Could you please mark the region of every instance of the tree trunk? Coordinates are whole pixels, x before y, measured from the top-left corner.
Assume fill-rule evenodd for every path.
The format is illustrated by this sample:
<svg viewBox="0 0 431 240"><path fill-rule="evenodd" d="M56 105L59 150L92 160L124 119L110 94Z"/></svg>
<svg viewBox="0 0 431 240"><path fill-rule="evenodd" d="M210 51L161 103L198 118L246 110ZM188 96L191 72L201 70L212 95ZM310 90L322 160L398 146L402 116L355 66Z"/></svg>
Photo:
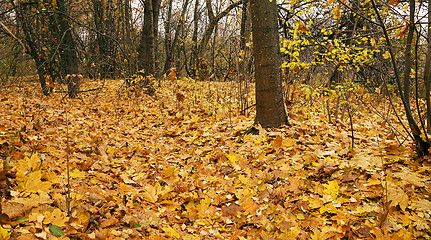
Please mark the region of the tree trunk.
<svg viewBox="0 0 431 240"><path fill-rule="evenodd" d="M239 99L240 109L242 114L246 114L245 110L248 106L247 98L246 97L248 94L248 79L247 62L249 57L246 44L249 40L250 34L249 27L249 21L250 17L248 17L248 0L242 0L242 10L240 30L240 48L238 68L239 95Z"/></svg>
<svg viewBox="0 0 431 240"><path fill-rule="evenodd" d="M79 60L76 49L76 45L69 22L65 19L63 15L57 15L58 20L60 24L60 33L64 37L63 41L60 46L60 57L64 74L67 75L74 75L79 73ZM69 78L68 83L68 94L70 98L76 98L80 88L79 80L73 78ZM57 0L58 11L66 14L65 0Z"/></svg>
<svg viewBox="0 0 431 240"><path fill-rule="evenodd" d="M196 0L195 2L194 11L194 15L193 19L194 25L193 29L192 42L192 52L190 60L190 66L192 69L192 76L193 78L196 77L197 73L196 62L197 64L198 52L197 48L198 44L197 42L198 36L198 30L199 22L198 22L200 18L199 13L199 0Z"/></svg>
<svg viewBox="0 0 431 240"><path fill-rule="evenodd" d="M153 13L153 23L154 43L154 51L155 59L154 57L155 65L155 71L154 75L155 77L159 77L158 72L159 67L158 65L159 61L157 61L158 51L158 29L159 25L158 24L160 10L161 2L163 1L159 0L154 0L152 1L153 7L152 5Z"/></svg>
<svg viewBox="0 0 431 240"><path fill-rule="evenodd" d="M139 58L138 61L139 69L143 69L146 76L151 75L155 76L156 70L156 49L157 21L159 8L161 1L159 0L145 0L144 13L144 21L142 30L140 43L138 49Z"/></svg>
<svg viewBox="0 0 431 240"><path fill-rule="evenodd" d="M37 68L38 78L42 91L44 95L48 95L52 92L52 88L46 84L45 74L46 74L45 68L43 65L43 59L39 53L36 45L36 41L33 36L30 28L31 24L25 16L25 8L19 0L17 3L19 5L15 5L15 1L10 1L12 6L16 9L16 18L17 22L21 27L24 34L24 40L26 44L26 51L32 58L35 62L36 68Z"/></svg>
<svg viewBox="0 0 431 240"><path fill-rule="evenodd" d="M105 19L107 19L104 3L100 0L92 0L93 10L93 14L94 24L97 31L96 37L97 45L98 61L100 64L99 73L102 79L104 79L111 75L108 73L109 67L109 51L108 40L106 36L107 32L106 31L106 24Z"/></svg>
<svg viewBox="0 0 431 240"><path fill-rule="evenodd" d="M154 24L153 17L152 0L145 0L144 18L144 22L141 35L141 39L140 44L138 48L139 60L139 69L143 69L146 75L150 74L155 75L155 47L154 30L153 26Z"/></svg>
<svg viewBox="0 0 431 240"><path fill-rule="evenodd" d="M287 116L285 110L283 99L280 68L281 62L281 56L279 42L276 1L260 0L250 0L251 5L253 42L253 48L255 57L256 97L256 117L255 121L265 127L278 127L287 122Z"/></svg>

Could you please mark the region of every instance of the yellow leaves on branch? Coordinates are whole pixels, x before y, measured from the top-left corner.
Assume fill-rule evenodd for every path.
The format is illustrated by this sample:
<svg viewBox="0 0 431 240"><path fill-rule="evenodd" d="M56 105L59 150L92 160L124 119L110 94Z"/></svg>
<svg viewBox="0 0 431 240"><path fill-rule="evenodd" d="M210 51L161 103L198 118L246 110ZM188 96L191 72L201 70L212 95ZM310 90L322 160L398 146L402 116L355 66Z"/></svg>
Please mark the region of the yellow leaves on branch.
<svg viewBox="0 0 431 240"><path fill-rule="evenodd" d="M333 17L336 19L340 19L341 17L341 13L340 8L341 7L337 6L333 9L332 14L333 12Z"/></svg>
<svg viewBox="0 0 431 240"><path fill-rule="evenodd" d="M391 55L389 51L385 51L385 53L383 55L384 59L388 59L392 56Z"/></svg>

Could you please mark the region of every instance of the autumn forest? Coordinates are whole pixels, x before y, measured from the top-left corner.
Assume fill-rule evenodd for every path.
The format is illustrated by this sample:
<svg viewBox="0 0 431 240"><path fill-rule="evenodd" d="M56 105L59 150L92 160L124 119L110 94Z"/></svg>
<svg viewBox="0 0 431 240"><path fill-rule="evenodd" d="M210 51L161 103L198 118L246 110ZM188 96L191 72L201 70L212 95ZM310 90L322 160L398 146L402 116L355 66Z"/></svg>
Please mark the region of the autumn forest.
<svg viewBox="0 0 431 240"><path fill-rule="evenodd" d="M111 240L132 239L201 239L262 240L307 239L318 240L341 239L431 239L431 1L415 0L77 0L0 0L0 240L55 239Z"/></svg>

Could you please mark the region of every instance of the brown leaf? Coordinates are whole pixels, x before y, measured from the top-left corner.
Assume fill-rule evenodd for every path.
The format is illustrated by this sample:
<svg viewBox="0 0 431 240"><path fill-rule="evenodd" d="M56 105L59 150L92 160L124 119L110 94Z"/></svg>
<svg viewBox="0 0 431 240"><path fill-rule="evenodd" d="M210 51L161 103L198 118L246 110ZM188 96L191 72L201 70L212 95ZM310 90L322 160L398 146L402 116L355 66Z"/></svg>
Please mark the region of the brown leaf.
<svg viewBox="0 0 431 240"><path fill-rule="evenodd" d="M176 94L176 98L178 102L184 102L185 98L185 97L182 93L178 92Z"/></svg>
<svg viewBox="0 0 431 240"><path fill-rule="evenodd" d="M402 210L405 211L406 207L407 209L409 199L408 196L402 189L398 188L389 188L388 191L388 201L391 202L390 205L392 207L398 205L399 205Z"/></svg>
<svg viewBox="0 0 431 240"><path fill-rule="evenodd" d="M3 202L1 205L2 209L2 213L6 214L9 218L10 219L12 219L23 216L34 206L29 205L25 205L21 203L11 202Z"/></svg>
<svg viewBox="0 0 431 240"><path fill-rule="evenodd" d="M272 147L276 149L280 148L282 146L283 142L283 137L280 135L276 135L276 136L272 143Z"/></svg>
<svg viewBox="0 0 431 240"><path fill-rule="evenodd" d="M237 214L243 210L242 207L235 203L233 203L227 206L222 207L222 212L224 216L237 216Z"/></svg>
<svg viewBox="0 0 431 240"><path fill-rule="evenodd" d="M117 224L119 220L116 218L108 218L110 219L106 219L101 222L100 225L101 228L105 228L116 224L116 222Z"/></svg>

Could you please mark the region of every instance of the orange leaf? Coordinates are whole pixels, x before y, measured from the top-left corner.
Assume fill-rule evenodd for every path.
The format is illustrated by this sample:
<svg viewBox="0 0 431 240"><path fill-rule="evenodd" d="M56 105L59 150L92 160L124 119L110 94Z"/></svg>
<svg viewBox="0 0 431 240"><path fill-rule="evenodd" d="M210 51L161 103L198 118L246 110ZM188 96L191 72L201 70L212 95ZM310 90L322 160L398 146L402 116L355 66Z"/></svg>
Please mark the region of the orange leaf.
<svg viewBox="0 0 431 240"><path fill-rule="evenodd" d="M283 137L280 135L276 135L276 136L272 143L272 147L277 149L281 147L283 142Z"/></svg>
<svg viewBox="0 0 431 240"><path fill-rule="evenodd" d="M170 77L170 80L173 81L177 80L176 75L176 68L172 68L170 71L169 75L167 76Z"/></svg>
<svg viewBox="0 0 431 240"><path fill-rule="evenodd" d="M389 0L389 5L396 6L402 1L399 0Z"/></svg>
<svg viewBox="0 0 431 240"><path fill-rule="evenodd" d="M116 218L109 218L111 219L107 219L101 222L100 226L101 228L105 228L116 224L119 220Z"/></svg>
<svg viewBox="0 0 431 240"><path fill-rule="evenodd" d="M403 21L405 22L405 25L402 27L397 35L397 37L398 35L400 39L404 37L405 33L408 31L409 27L409 23L407 21Z"/></svg>
<svg viewBox="0 0 431 240"><path fill-rule="evenodd" d="M299 30L305 33L307 30L307 28L304 22L303 21L299 21L298 23L297 21L298 26L298 30Z"/></svg>

